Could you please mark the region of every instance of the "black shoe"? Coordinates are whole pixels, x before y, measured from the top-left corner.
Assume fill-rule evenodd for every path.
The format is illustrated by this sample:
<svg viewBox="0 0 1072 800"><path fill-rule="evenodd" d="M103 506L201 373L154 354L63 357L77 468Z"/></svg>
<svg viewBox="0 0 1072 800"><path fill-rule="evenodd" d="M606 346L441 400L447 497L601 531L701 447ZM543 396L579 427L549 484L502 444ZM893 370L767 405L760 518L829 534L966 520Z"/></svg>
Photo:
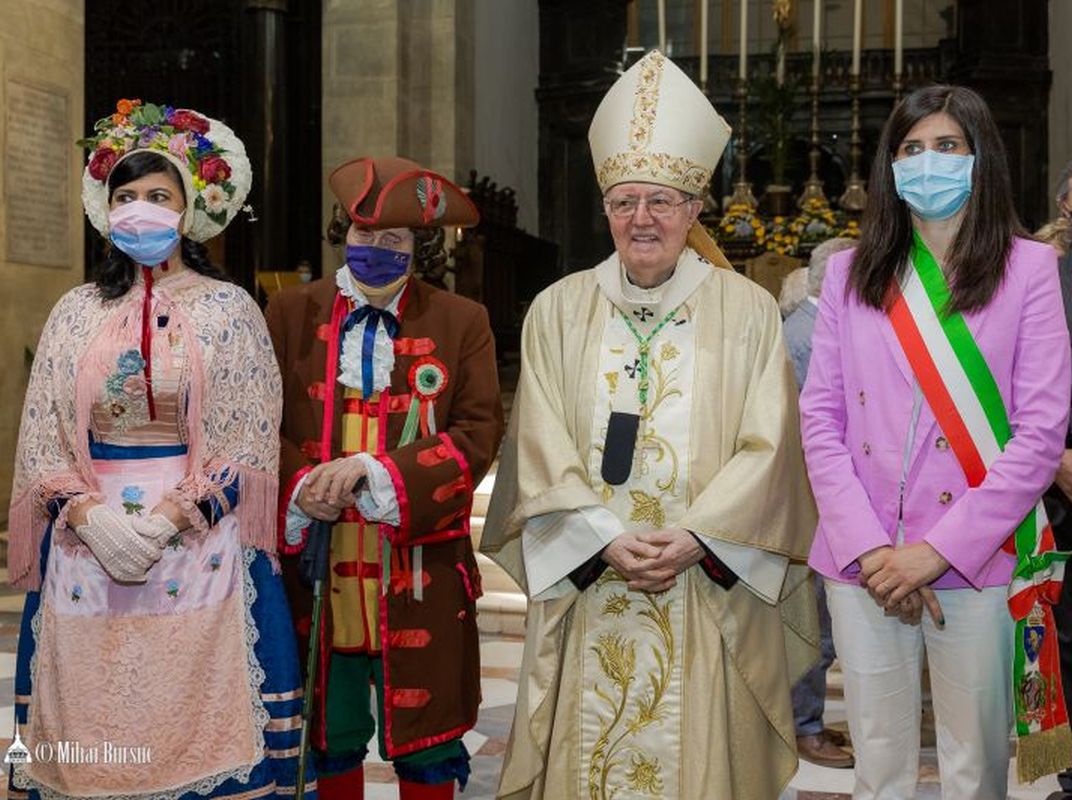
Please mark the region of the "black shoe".
<svg viewBox="0 0 1072 800"><path fill-rule="evenodd" d="M1068 793L1072 793L1072 768L1064 770L1057 774L1057 778L1059 785L1064 792Z"/></svg>

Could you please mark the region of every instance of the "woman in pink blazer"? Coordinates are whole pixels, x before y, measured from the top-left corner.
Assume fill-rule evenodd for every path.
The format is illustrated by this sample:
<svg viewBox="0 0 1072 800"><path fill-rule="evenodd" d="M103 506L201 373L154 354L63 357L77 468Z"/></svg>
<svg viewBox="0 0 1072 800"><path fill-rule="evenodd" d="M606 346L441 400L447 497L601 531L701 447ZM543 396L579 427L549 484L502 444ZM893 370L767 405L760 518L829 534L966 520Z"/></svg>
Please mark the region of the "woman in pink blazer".
<svg viewBox="0 0 1072 800"><path fill-rule="evenodd" d="M807 469L821 515L809 562L825 578L856 761L855 799L898 800L914 797L917 780L921 703L919 671L926 651L936 717L943 798L1005 798L1012 708L1014 624L1005 599L1016 559L1001 548L1052 481L1062 453L1070 402L1070 347L1053 249L1025 238L1014 209L1003 144L984 100L965 87L933 86L909 94L887 121L872 169L859 247L831 257L822 293L807 381L800 400ZM914 294L905 281L928 250L951 292L944 313L962 318L988 366L1005 407L1012 435L971 489L960 459L961 439L949 435L935 415L933 381L917 379L920 362L903 343L912 340L888 315ZM942 380L957 385L940 352L932 360Z"/></svg>

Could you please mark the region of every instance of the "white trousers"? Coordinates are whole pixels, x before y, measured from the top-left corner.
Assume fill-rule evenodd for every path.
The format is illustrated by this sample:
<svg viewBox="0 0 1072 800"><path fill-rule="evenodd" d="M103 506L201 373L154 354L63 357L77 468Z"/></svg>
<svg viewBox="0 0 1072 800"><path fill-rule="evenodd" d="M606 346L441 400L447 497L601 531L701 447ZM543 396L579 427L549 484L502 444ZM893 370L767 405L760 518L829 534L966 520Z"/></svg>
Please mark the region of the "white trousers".
<svg viewBox="0 0 1072 800"><path fill-rule="evenodd" d="M937 732L937 752L943 800L1005 800L1010 753L1009 738L1013 718L1011 688L1011 653L1014 625L1006 606L1006 588L937 590L945 619L945 629L937 629L926 610L920 626L908 626L882 612L863 587L827 580L826 588L836 652L844 677L845 702L855 758L854 800L909 800L915 797L918 777L921 712L921 668L926 650Z"/></svg>

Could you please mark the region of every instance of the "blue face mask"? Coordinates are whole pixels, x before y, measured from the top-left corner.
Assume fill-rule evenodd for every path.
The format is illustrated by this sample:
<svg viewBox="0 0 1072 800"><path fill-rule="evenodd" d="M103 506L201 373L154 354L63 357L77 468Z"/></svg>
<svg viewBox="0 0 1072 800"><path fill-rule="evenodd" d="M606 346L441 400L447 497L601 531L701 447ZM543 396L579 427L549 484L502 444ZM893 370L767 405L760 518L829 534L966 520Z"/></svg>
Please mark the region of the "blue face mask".
<svg viewBox="0 0 1072 800"><path fill-rule="evenodd" d="M376 288L388 285L403 276L408 269L411 258L411 254L371 245L346 245L346 262L354 277L358 282Z"/></svg>
<svg viewBox="0 0 1072 800"><path fill-rule="evenodd" d="M928 149L922 153L895 161L892 165L897 193L909 206L916 215L925 220L941 220L949 218L961 209L971 194L974 156L938 152Z"/></svg>
<svg viewBox="0 0 1072 800"><path fill-rule="evenodd" d="M138 264L153 267L167 260L180 241L178 226L182 217L180 213L153 203L138 200L117 205L109 214L109 237L113 244Z"/></svg>

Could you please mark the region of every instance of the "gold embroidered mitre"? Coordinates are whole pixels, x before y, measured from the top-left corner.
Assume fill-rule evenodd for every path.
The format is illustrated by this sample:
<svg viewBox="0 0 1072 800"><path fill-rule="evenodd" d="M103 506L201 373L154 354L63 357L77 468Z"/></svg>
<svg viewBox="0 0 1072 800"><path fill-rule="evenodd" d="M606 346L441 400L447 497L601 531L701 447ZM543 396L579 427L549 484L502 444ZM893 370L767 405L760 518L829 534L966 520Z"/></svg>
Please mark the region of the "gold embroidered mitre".
<svg viewBox="0 0 1072 800"><path fill-rule="evenodd" d="M596 112L589 130L589 141L601 192L621 182L649 182L672 187L693 195L701 195L705 192L712 173L731 135L731 129L692 80L660 52L654 49L622 75L605 95Z"/></svg>

